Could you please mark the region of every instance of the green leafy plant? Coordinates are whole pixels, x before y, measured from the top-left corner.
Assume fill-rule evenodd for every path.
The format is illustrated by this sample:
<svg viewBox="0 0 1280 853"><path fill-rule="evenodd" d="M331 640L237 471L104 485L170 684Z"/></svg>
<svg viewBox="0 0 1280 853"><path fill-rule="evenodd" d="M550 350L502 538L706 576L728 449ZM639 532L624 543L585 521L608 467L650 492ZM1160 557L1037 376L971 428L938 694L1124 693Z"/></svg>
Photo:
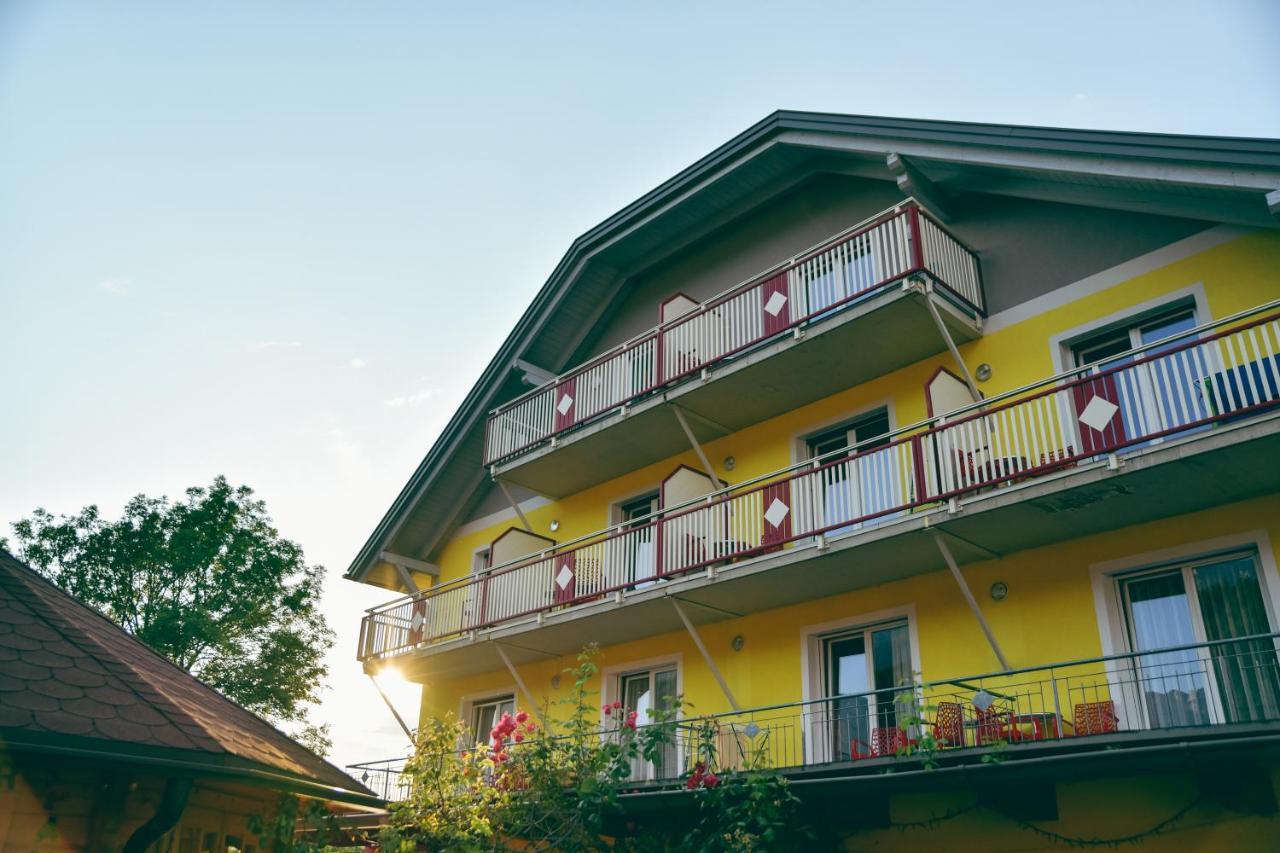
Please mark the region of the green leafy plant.
<svg viewBox="0 0 1280 853"><path fill-rule="evenodd" d="M617 701L597 705L598 650L594 646L584 649L568 673L574 678L568 694L540 712L541 726L523 711L505 715L496 722L487 742L459 750L466 729L453 720L424 722L414 757L403 770L411 785L410 798L392 808L391 825L379 838L385 849L407 852L420 849L483 850L739 851L797 849L805 846L814 836L787 781L769 768L768 730L756 731L736 768L722 769L717 752L721 725L713 718L688 721L680 719L689 706L679 697L661 697L644 721ZM689 764L681 783L692 801L692 823L627 818L622 797L643 784L644 769L670 770L681 746Z"/></svg>
<svg viewBox="0 0 1280 853"><path fill-rule="evenodd" d="M117 520L103 518L97 506L88 506L75 515L56 517L41 508L12 526L18 555L58 586L97 609L147 645L240 704L274 722L306 726L306 707L315 702L326 670L322 657L332 644L332 635L319 608L324 568L308 564L299 545L280 536L262 503L247 486L233 487L221 476L209 486L187 489L184 501L135 495ZM303 728L306 744L320 753L328 750L328 734L322 728Z"/></svg>
<svg viewBox="0 0 1280 853"><path fill-rule="evenodd" d="M282 794L271 813L250 815L247 822L250 832L257 836L259 848L267 853L322 853L333 849L332 845L342 840L342 834L337 824L337 818L323 803L313 800L302 801L294 795Z"/></svg>

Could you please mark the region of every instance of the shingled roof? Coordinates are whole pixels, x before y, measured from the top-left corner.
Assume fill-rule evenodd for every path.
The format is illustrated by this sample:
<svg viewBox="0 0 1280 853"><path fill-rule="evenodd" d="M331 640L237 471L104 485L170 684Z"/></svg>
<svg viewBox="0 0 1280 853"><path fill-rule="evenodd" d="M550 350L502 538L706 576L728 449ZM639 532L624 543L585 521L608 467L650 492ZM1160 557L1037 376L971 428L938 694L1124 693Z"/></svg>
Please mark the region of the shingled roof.
<svg viewBox="0 0 1280 853"><path fill-rule="evenodd" d="M202 768L217 776L238 776L314 795L322 790L334 800L370 805L377 801L366 787L155 652L100 614L61 590L9 554L0 549L0 741L8 748L36 749L108 760L145 760L150 764L182 765L191 773Z"/></svg>

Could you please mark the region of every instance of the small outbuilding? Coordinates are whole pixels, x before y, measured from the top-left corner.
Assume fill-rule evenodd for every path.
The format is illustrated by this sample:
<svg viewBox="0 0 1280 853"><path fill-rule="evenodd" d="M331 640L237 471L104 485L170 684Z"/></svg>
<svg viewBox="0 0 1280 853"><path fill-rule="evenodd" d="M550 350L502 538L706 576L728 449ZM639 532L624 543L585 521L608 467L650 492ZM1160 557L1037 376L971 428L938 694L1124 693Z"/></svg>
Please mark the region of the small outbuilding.
<svg viewBox="0 0 1280 853"><path fill-rule="evenodd" d="M167 853L250 853L260 846L249 826L253 817L273 818L284 795L321 803L338 815L378 811L385 805L365 786L159 655L93 609L76 600L6 552L0 550L0 848L7 850L163 851Z"/></svg>

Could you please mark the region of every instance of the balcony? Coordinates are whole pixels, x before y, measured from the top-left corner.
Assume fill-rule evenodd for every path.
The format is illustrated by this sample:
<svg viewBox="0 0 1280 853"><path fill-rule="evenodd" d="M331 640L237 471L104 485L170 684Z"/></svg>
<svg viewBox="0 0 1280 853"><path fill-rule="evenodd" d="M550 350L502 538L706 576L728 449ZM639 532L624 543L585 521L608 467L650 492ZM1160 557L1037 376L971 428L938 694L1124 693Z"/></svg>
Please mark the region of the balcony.
<svg viewBox="0 0 1280 853"><path fill-rule="evenodd" d="M1020 759L1063 759L1106 766L1122 755L1126 774L1140 771L1144 762L1162 770L1172 761L1239 761L1231 746L1261 732L1273 734L1280 719L1280 634L1264 634L909 684L862 693L682 719L672 726L669 748L655 762L637 761L632 770L632 782L667 788L698 761L711 759L717 772L759 765L811 780L867 777L870 784L893 785L904 781L903 773L927 763L938 769L983 763L983 757L997 752L1001 763L1014 767ZM347 768L388 799L402 799L410 788L402 773L404 758ZM936 782L957 784L949 774L938 773ZM1009 784L1006 767L998 784Z"/></svg>
<svg viewBox="0 0 1280 853"><path fill-rule="evenodd" d="M978 336L984 305L978 257L913 202L907 202L700 305L682 296L664 307L664 323L496 409L487 420L484 459L499 477L558 498L687 449L687 441L663 403L675 402L696 416L690 426L702 442L837 392L942 351L946 344L936 324L941 321L955 341L968 341ZM921 305L928 299L939 316Z"/></svg>
<svg viewBox="0 0 1280 853"><path fill-rule="evenodd" d="M511 653L518 661L576 651L588 638L605 645L682 628L667 599L672 594L699 605L697 618L705 621L782 606L940 569L933 529L954 533L956 559L966 562L1254 497L1280 488L1280 470L1270 462L1280 450L1280 302L1272 302L1096 364L1038 381L950 414L898 430L881 446L840 451L598 533L370 610L363 619L357 656L369 666L393 658L414 674L479 672L501 665L489 644L475 642L537 632L520 643L539 647Z"/></svg>

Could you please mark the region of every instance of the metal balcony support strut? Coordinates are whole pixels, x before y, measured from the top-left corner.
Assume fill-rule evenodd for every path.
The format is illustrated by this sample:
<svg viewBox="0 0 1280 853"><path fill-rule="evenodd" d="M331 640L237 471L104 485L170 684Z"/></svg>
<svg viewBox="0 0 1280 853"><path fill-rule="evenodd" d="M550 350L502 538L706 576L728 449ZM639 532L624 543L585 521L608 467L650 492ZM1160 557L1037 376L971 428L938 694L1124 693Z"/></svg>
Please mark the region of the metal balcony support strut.
<svg viewBox="0 0 1280 853"><path fill-rule="evenodd" d="M519 519L526 532L533 533L532 527L505 482L500 479L495 480L509 504Z"/></svg>
<svg viewBox="0 0 1280 853"><path fill-rule="evenodd" d="M370 679L379 695L382 699L409 740L411 744L414 743L414 735L381 687L373 673L369 673Z"/></svg>
<svg viewBox="0 0 1280 853"><path fill-rule="evenodd" d="M924 293L925 303L953 359L961 370L962 375L974 402L979 402L982 398L972 375L960 354L958 349L938 310L931 293L926 289Z"/></svg>
<svg viewBox="0 0 1280 853"><path fill-rule="evenodd" d="M691 430L685 417L683 409L677 406L671 407L686 437L690 443L705 471L713 484L719 483L720 481L704 451Z"/></svg>
<svg viewBox="0 0 1280 853"><path fill-rule="evenodd" d="M936 543L946 563L951 572L1001 666L1006 671L1011 668L990 626L981 611L975 597L963 576L942 534L935 530L933 534Z"/></svg>
<svg viewBox="0 0 1280 853"><path fill-rule="evenodd" d="M733 710L740 711L741 707L732 693L726 680L707 649L698 632L685 612L677 598L672 596L670 600L681 620Z"/></svg>
<svg viewBox="0 0 1280 853"><path fill-rule="evenodd" d="M495 642L494 647L516 684L528 705L528 712L538 719L537 703L501 644ZM541 722L545 725L545 721L539 720Z"/></svg>

